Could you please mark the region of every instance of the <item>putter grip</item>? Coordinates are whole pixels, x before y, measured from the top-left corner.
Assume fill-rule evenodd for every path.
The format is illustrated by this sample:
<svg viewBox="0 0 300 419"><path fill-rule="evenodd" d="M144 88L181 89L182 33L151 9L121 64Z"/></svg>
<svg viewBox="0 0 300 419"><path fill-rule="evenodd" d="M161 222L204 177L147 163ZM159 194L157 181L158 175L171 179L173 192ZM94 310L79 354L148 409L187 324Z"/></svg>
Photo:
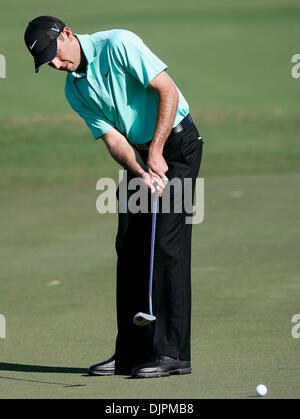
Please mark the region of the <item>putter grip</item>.
<svg viewBox="0 0 300 419"><path fill-rule="evenodd" d="M155 182L154 181L153 186L155 190L154 195L155 193L155 199L158 195L158 184L159 183Z"/></svg>

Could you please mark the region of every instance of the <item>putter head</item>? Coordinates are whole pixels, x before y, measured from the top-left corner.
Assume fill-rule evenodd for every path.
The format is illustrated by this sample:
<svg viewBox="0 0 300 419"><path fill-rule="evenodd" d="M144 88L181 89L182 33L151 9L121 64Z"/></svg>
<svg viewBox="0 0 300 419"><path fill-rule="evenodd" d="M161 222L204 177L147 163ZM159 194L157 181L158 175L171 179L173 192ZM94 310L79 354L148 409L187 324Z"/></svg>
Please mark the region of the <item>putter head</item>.
<svg viewBox="0 0 300 419"><path fill-rule="evenodd" d="M135 315L133 320L134 324L139 326L143 326L147 325L153 321L156 320L156 317L152 315L141 312L140 312Z"/></svg>

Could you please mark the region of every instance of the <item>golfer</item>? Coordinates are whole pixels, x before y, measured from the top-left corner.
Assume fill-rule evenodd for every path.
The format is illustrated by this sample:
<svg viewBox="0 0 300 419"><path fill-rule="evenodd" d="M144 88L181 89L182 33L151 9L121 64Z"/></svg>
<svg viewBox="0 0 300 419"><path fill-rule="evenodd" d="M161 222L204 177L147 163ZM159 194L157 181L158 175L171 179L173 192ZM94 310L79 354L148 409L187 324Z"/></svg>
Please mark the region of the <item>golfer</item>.
<svg viewBox="0 0 300 419"><path fill-rule="evenodd" d="M82 35L76 34L59 19L51 16L40 16L29 23L25 33L25 44L34 58L35 71L46 65L66 73L65 95L70 105L85 121L95 140L104 141L111 155L127 171L128 181L139 177L149 194L155 192L154 183L156 183L160 203L173 178L179 179L184 190L186 179L191 181L193 192L200 167L203 142L190 116L188 103L167 72L167 65L152 52L136 34L126 30L117 29ZM175 374L186 374L191 372L190 336L191 332L191 238L192 224L186 223L187 212L182 204L182 212L176 212L173 205L179 194L169 187L170 211L157 213L153 275L153 310L156 320L143 327L134 324L133 319L137 312L148 312L148 297L152 211L135 213L120 211L125 205L119 192L119 222L116 240L117 262L117 321L118 331L114 350L108 360L92 365L89 369L89 375L129 374L137 378L160 377ZM127 201L133 192L128 189ZM179 198L184 201L184 192Z"/></svg>

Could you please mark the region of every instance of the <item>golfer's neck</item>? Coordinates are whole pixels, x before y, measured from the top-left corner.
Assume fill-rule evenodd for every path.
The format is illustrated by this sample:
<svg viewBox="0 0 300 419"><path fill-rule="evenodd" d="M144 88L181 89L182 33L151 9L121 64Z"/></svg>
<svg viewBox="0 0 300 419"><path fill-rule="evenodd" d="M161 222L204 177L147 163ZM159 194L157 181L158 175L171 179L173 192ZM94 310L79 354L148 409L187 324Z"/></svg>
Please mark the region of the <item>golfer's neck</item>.
<svg viewBox="0 0 300 419"><path fill-rule="evenodd" d="M80 73L86 73L87 71L87 61L84 53L78 40L77 39L78 44L79 44L81 60L79 65L76 71Z"/></svg>

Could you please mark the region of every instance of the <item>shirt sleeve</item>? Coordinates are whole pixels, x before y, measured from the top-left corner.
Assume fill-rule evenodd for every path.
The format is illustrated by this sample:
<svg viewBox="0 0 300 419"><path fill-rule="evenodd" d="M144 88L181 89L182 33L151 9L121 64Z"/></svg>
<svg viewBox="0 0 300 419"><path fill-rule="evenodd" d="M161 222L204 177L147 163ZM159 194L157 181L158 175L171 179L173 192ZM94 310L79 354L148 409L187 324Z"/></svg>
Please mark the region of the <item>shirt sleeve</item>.
<svg viewBox="0 0 300 419"><path fill-rule="evenodd" d="M144 87L147 87L151 80L163 71L169 67L155 55L144 43L137 35L132 32L125 30L119 30L110 38L111 55L116 65L121 66L131 75L143 84Z"/></svg>
<svg viewBox="0 0 300 419"><path fill-rule="evenodd" d="M70 88L67 81L65 88L65 94L66 98L70 105L73 110L78 113L85 122L90 130L94 139L96 140L103 135L115 126L102 115L94 112L90 109L88 107Z"/></svg>

